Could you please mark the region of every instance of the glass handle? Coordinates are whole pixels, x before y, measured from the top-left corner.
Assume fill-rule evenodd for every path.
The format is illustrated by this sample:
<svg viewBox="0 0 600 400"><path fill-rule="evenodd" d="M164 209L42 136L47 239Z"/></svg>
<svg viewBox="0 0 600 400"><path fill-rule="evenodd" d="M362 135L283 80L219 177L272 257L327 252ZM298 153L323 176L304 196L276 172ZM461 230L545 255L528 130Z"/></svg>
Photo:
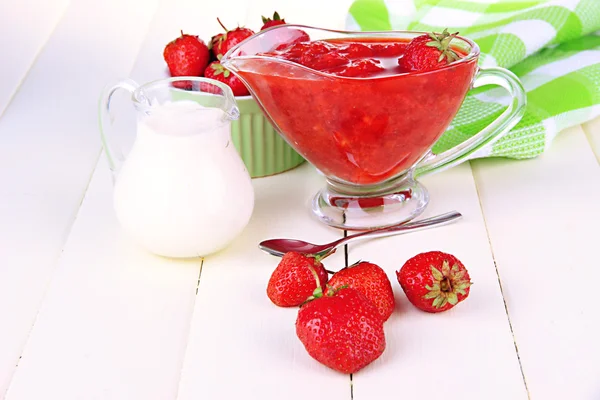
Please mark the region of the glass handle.
<svg viewBox="0 0 600 400"><path fill-rule="evenodd" d="M115 173L119 170L124 161L124 155L121 147L110 141L108 134L113 131L114 116L111 110L111 103L113 96L120 88L132 94L140 86L134 81L129 79L121 81L114 85L104 90L99 103L99 121L102 144L112 173L114 178Z"/></svg>
<svg viewBox="0 0 600 400"><path fill-rule="evenodd" d="M491 145L502 137L519 122L524 113L527 102L526 94L519 79L511 72L503 68L495 67L479 70L473 84L473 88L488 85L499 85L508 91L512 99L507 109L496 119L480 132L451 149L440 154L431 156L418 163L415 170L415 177L441 171L461 163L469 159L471 155L484 146Z"/></svg>

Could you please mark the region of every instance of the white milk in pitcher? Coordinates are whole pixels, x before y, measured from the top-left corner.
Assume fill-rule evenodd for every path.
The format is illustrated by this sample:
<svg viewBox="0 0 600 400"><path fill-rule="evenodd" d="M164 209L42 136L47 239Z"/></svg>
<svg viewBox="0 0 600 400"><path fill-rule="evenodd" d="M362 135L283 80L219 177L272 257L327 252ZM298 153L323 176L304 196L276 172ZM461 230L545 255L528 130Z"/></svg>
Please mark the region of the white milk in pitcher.
<svg viewBox="0 0 600 400"><path fill-rule="evenodd" d="M136 141L116 181L114 196L114 206L117 217L124 230L136 241L153 253L170 257L192 257L208 255L225 247L242 231L249 221L254 205L254 195L250 177L231 140L230 133L230 119L221 109L204 107L193 101L176 101L150 108L150 113L139 120Z"/></svg>

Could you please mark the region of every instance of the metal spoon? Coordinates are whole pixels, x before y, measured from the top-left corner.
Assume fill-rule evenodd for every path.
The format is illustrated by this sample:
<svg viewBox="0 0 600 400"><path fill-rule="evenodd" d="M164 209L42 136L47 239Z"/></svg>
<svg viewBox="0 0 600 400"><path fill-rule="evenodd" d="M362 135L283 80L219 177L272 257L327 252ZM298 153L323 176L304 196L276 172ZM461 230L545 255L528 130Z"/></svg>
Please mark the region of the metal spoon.
<svg viewBox="0 0 600 400"><path fill-rule="evenodd" d="M387 227L354 234L324 245L316 245L304 241L293 239L272 239L264 241L259 244L259 248L268 253L277 256L283 256L286 252L295 251L300 253L313 254L323 256L331 252L340 245L362 239L384 237L414 231L423 230L429 228L448 224L462 217L460 213L455 211L417 221L395 225Z"/></svg>

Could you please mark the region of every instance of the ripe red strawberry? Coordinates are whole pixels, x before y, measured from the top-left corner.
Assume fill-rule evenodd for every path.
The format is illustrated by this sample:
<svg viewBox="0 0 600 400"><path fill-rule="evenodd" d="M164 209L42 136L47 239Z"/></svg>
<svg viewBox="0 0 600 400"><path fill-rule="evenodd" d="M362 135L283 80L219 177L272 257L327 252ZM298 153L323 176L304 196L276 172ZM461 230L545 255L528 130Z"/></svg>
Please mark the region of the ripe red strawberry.
<svg viewBox="0 0 600 400"><path fill-rule="evenodd" d="M272 18L268 18L263 16L262 17L263 26L261 27L261 31L273 26L281 25L286 24L285 20L275 11Z"/></svg>
<svg viewBox="0 0 600 400"><path fill-rule="evenodd" d="M374 304L360 292L351 288L344 288L336 292L328 290L326 294L311 301L303 305L299 310L296 322L296 334L311 357L332 369L344 373L355 373L369 364L376 359L384 352L386 344L383 326L383 320Z"/></svg>
<svg viewBox="0 0 600 400"><path fill-rule="evenodd" d="M395 302L391 284L384 270L377 265L367 262L358 262L335 273L330 280L328 284L335 290L344 286L355 289L359 291L375 304L383 320L386 321L391 315L395 306Z"/></svg>
<svg viewBox="0 0 600 400"><path fill-rule="evenodd" d="M406 71L425 71L435 69L448 64L461 58L450 46L450 42L458 33L449 34L446 28L442 33L431 33L415 37L407 46L403 56L398 61L399 66Z"/></svg>
<svg viewBox="0 0 600 400"><path fill-rule="evenodd" d="M204 42L196 36L185 34L181 31L181 36L167 44L164 49L163 56L168 66L171 76L202 76L209 60L209 52L208 48Z"/></svg>
<svg viewBox="0 0 600 400"><path fill-rule="evenodd" d="M323 288L327 282L328 276L322 264L318 258L301 254L296 252L289 252L284 255L276 268L270 278L267 287L267 294L270 300L276 305L283 307L287 307L298 306L307 300L313 293L317 287Z"/></svg>
<svg viewBox="0 0 600 400"><path fill-rule="evenodd" d="M412 304L423 311L434 313L445 311L451 308L468 297L471 284L468 272L462 263L452 255L437 251L433 251L419 254L407 261L397 273L398 280L407 297Z"/></svg>
<svg viewBox="0 0 600 400"><path fill-rule="evenodd" d="M240 27L230 31L224 26L218 18L217 19L221 26L227 32L219 34L212 37L210 43L210 47L215 57L219 60L229 50L247 38L253 35L255 33L251 29Z"/></svg>
<svg viewBox="0 0 600 400"><path fill-rule="evenodd" d="M240 96L249 95L249 91L239 78L232 73L221 65L219 61L215 61L208 65L208 66L204 72L204 77L214 79L222 82L228 85L232 90L234 96Z"/></svg>

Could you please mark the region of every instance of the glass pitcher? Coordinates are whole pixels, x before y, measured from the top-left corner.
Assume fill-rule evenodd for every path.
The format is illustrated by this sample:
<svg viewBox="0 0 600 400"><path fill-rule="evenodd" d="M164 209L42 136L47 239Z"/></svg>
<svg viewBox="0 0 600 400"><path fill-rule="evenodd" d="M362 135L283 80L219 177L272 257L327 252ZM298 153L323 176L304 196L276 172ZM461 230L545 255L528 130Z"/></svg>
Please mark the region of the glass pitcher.
<svg viewBox="0 0 600 400"><path fill-rule="evenodd" d="M100 103L100 112L102 141L114 178L114 208L121 226L133 239L155 254L171 257L189 257L206 256L223 248L239 235L249 221L254 205L254 195L251 179L244 164L231 141L231 120L238 118L239 114L231 89L221 82L203 78L182 77L160 80L141 85L129 80L121 82L105 91ZM115 146L117 139L112 129L111 104L114 93L121 89L129 92L138 117L135 140L131 150L126 157L120 146Z"/></svg>

